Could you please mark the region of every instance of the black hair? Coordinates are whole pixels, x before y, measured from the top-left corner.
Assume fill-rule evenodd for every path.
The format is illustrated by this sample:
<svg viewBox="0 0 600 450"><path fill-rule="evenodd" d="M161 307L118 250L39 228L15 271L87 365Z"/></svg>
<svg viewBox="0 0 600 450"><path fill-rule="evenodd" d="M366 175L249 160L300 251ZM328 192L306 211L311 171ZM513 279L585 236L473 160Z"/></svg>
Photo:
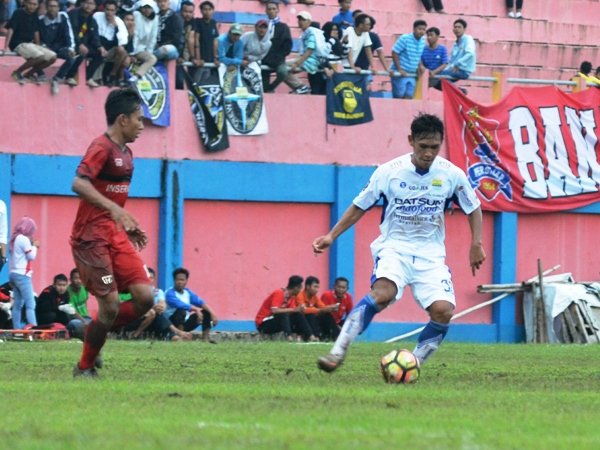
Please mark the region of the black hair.
<svg viewBox="0 0 600 450"><path fill-rule="evenodd" d="M70 278L72 279L75 273L78 273L79 275L79 269L75 268L73 268L70 272Z"/></svg>
<svg viewBox="0 0 600 450"><path fill-rule="evenodd" d="M177 267L173 272L173 279L174 279L180 274L184 274L186 277L186 279L189 279L189 271L185 268L181 267Z"/></svg>
<svg viewBox="0 0 600 450"><path fill-rule="evenodd" d="M419 26L423 26L427 27L427 24L425 20L420 19L413 21L413 29L419 27Z"/></svg>
<svg viewBox="0 0 600 450"><path fill-rule="evenodd" d="M200 10L205 6L209 6L210 8L214 10L215 8L214 4L210 1L206 0L207 1L203 1L199 6Z"/></svg>
<svg viewBox="0 0 600 450"><path fill-rule="evenodd" d="M414 139L420 137L427 137L439 134L442 139L444 138L444 126L442 121L436 115L421 113L411 122L411 135Z"/></svg>
<svg viewBox="0 0 600 450"><path fill-rule="evenodd" d="M331 37L331 33L334 27L337 27L339 32L339 25L331 21L329 21L324 24L322 28L324 36L326 41L330 39Z"/></svg>
<svg viewBox="0 0 600 450"><path fill-rule="evenodd" d="M183 0L181 4L181 9L185 6L192 6L190 7L195 8L195 6L193 2L189 0Z"/></svg>
<svg viewBox="0 0 600 450"><path fill-rule="evenodd" d="M466 29L467 27L467 22L463 19L458 19L453 22L453 25L459 23Z"/></svg>
<svg viewBox="0 0 600 450"><path fill-rule="evenodd" d="M308 276L305 281L305 287L311 286L316 283L320 284L320 282L318 278L314 276Z"/></svg>
<svg viewBox="0 0 600 450"><path fill-rule="evenodd" d="M343 277L337 277L334 282L334 285L338 283L339 282L346 282L349 286L349 280L347 278Z"/></svg>
<svg viewBox="0 0 600 450"><path fill-rule="evenodd" d="M600 74L600 67L599 65L596 69L595 73L596 75Z"/></svg>
<svg viewBox="0 0 600 450"><path fill-rule="evenodd" d="M358 15L354 18L354 26L357 27L362 24L368 19L370 19L370 15L369 17L368 15L363 13Z"/></svg>
<svg viewBox="0 0 600 450"><path fill-rule="evenodd" d="M56 275L55 275L53 280L53 284L55 284L59 281L64 281L62 282L68 283L68 280L65 274L61 273Z"/></svg>
<svg viewBox="0 0 600 450"><path fill-rule="evenodd" d="M142 101L138 93L133 88L120 89L112 90L107 97L105 104L105 109L106 121L109 126L114 124L118 116L122 114L129 116L139 109ZM113 1L115 0L107 0L106 2Z"/></svg>
<svg viewBox="0 0 600 450"><path fill-rule="evenodd" d="M103 5L105 10L107 5L114 5L117 11L119 8L119 3L116 1L118 0L106 0Z"/></svg>
<svg viewBox="0 0 600 450"><path fill-rule="evenodd" d="M289 277L289 278L287 286L287 289L293 289L299 287L301 287L303 282L303 277L302 277L298 275L293 275Z"/></svg>
<svg viewBox="0 0 600 450"><path fill-rule="evenodd" d="M587 75L592 71L593 67L591 62L587 61L583 61L580 66L580 72L584 74L585 75Z"/></svg>
<svg viewBox="0 0 600 450"><path fill-rule="evenodd" d="M369 16L369 17L371 21L371 30L375 27L376 21L374 17L373 16Z"/></svg>
<svg viewBox="0 0 600 450"><path fill-rule="evenodd" d="M426 30L426 33L431 33L429 32L436 34L438 36L441 34L440 29L436 27L431 27Z"/></svg>

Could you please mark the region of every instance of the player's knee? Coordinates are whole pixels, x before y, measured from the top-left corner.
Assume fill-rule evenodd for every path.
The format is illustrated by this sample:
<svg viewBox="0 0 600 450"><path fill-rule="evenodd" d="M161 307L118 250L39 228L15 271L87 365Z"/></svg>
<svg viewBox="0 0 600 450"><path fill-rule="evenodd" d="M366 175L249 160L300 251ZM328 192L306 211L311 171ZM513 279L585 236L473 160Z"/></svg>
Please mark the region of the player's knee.
<svg viewBox="0 0 600 450"><path fill-rule="evenodd" d="M431 320L437 322L446 324L449 323L452 318L454 311L454 306L450 302L444 301L435 301L428 309Z"/></svg>
<svg viewBox="0 0 600 450"><path fill-rule="evenodd" d="M385 278L380 278L375 281L372 287L371 294L375 301L379 306L384 307L388 306L390 302L394 300L398 291L396 285L393 281Z"/></svg>

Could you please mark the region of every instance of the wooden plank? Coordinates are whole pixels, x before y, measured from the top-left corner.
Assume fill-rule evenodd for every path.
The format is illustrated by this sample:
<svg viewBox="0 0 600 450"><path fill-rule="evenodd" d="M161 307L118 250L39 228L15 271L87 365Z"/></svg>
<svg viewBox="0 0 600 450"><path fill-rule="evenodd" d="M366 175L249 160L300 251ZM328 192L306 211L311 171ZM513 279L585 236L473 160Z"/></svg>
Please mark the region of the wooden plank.
<svg viewBox="0 0 600 450"><path fill-rule="evenodd" d="M582 343L589 343L589 337L586 330L581 316L579 312L579 309L576 303L572 303L569 307L574 323L578 330L579 334L581 337Z"/></svg>
<svg viewBox="0 0 600 450"><path fill-rule="evenodd" d="M572 343L573 341L571 336L569 332L569 328L565 317L565 312L563 312L557 317L559 317L561 325L560 334L559 340L563 343Z"/></svg>
<svg viewBox="0 0 600 450"><path fill-rule="evenodd" d="M583 343L582 338L577 331L576 327L571 314L571 312L568 307L563 313L566 322L568 327L569 333L570 334L572 339L571 342L576 343Z"/></svg>
<svg viewBox="0 0 600 450"><path fill-rule="evenodd" d="M588 342L593 343L600 343L600 338L598 334L598 330L596 330L593 324L594 323L590 315L590 312L586 304L582 305L577 303L577 306L583 321L584 327L588 337Z"/></svg>

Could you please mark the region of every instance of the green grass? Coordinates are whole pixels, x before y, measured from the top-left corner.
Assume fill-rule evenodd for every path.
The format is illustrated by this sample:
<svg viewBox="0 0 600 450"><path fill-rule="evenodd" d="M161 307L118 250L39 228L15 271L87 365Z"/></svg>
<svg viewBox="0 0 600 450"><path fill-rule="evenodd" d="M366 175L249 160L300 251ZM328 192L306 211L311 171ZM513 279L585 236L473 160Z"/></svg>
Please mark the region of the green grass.
<svg viewBox="0 0 600 450"><path fill-rule="evenodd" d="M333 375L318 372L315 357L328 351L329 345L290 344L278 342L205 344L197 342L180 343L109 341L104 352L105 365L99 380L73 379L70 372L81 350L81 343L65 341L47 342L0 342L0 448L12 449L224 449L516 449L600 449L600 346L492 345L445 344L422 370L421 379L415 386L392 386L384 384L378 370L378 357L391 349L390 345L360 343L353 346L345 365Z"/></svg>

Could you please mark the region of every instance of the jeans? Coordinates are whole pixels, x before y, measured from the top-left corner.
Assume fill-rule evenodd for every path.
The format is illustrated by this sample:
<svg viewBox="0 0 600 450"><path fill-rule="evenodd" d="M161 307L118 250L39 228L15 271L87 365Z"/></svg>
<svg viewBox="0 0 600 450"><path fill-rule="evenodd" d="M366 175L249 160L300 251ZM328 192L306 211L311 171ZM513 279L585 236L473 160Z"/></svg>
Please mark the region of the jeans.
<svg viewBox="0 0 600 450"><path fill-rule="evenodd" d="M394 98L401 98L413 99L416 87L416 78L412 77L391 77L392 90L392 94Z"/></svg>
<svg viewBox="0 0 600 450"><path fill-rule="evenodd" d="M154 56L159 60L171 60L179 58L179 52L174 45L169 44L157 48L154 52Z"/></svg>
<svg viewBox="0 0 600 450"><path fill-rule="evenodd" d="M22 309L24 305L26 309L26 314L27 324L37 326L35 307L36 306L34 297L31 277L12 272L10 272L9 279L13 289L14 303L12 309L13 328L18 329L22 328Z"/></svg>
<svg viewBox="0 0 600 450"><path fill-rule="evenodd" d="M439 73L439 75L446 75L452 77L447 81L454 82L460 80L469 79L470 73L460 69L456 71L452 69L446 69ZM434 89L442 90L441 79L437 79L438 83L432 87L436 88Z"/></svg>

